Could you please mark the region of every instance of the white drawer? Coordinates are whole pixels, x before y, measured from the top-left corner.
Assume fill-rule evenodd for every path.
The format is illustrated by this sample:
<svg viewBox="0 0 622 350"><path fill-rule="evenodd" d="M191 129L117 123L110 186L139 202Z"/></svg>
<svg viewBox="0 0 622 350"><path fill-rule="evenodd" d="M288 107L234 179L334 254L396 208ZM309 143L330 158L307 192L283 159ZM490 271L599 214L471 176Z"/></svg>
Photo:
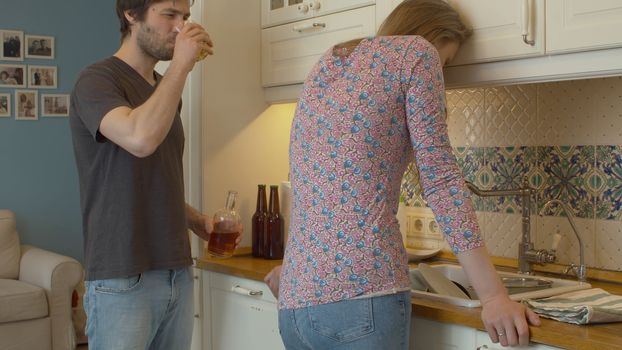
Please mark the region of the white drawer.
<svg viewBox="0 0 622 350"><path fill-rule="evenodd" d="M264 301L276 304L276 300L267 285L263 282L248 279L219 273L211 272L208 287L213 289L217 289L228 292L232 292L250 298Z"/></svg>
<svg viewBox="0 0 622 350"><path fill-rule="evenodd" d="M326 50L335 44L357 38L367 37L375 34L375 5L361 8L269 28L262 30L261 56L262 60L262 83L263 87L294 84L303 82L311 69Z"/></svg>

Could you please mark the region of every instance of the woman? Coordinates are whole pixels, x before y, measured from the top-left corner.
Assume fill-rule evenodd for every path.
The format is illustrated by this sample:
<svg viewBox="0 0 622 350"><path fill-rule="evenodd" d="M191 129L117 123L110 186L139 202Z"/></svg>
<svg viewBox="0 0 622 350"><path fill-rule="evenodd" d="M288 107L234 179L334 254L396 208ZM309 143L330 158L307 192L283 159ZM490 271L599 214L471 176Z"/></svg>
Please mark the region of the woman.
<svg viewBox="0 0 622 350"><path fill-rule="evenodd" d="M523 306L510 300L490 261L481 238L470 198L448 141L445 108L442 66L452 59L461 44L470 34L455 11L442 0L405 0L391 13L373 38L359 39L337 45L326 53L311 71L305 83L292 125L290 145L290 172L294 196L289 238L282 268L271 272L265 279L274 291L280 274L279 299L279 328L287 349L407 349L411 306L407 259L396 218L401 178L408 164L415 158L425 198L432 209L448 243L464 267L483 304L482 318L492 341L507 345L528 344L529 332L526 320L538 325L538 317Z"/></svg>

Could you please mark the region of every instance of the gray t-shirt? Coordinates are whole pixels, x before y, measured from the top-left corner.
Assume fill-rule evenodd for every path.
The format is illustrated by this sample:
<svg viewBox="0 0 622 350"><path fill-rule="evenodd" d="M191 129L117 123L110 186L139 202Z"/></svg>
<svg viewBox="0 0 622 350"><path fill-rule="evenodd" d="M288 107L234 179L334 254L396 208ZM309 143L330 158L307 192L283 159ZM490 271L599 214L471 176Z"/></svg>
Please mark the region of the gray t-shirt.
<svg viewBox="0 0 622 350"><path fill-rule="evenodd" d="M86 268L86 280L124 277L155 269L174 269L191 265L191 261L185 207L182 158L184 145L183 129L178 110L171 128L165 139L153 154L144 158L138 158L104 137L98 130L103 117L114 108L124 106L134 108L144 103L155 90L140 74L119 58L109 57L86 68L80 73L71 96L70 123L79 178ZM157 81L162 78L154 72Z"/></svg>

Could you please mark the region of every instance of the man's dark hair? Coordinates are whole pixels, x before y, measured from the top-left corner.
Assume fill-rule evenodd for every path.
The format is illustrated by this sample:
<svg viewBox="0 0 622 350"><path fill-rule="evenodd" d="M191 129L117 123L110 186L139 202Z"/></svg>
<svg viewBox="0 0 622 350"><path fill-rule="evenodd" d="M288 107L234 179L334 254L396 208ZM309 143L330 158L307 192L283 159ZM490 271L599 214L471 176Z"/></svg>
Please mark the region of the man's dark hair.
<svg viewBox="0 0 622 350"><path fill-rule="evenodd" d="M129 10L129 14L133 17L138 21L143 21L148 8L153 4L164 1L166 0L116 0L116 13L120 22L121 41L130 33L130 23L126 18L124 12ZM194 0L189 0L190 5L194 4Z"/></svg>

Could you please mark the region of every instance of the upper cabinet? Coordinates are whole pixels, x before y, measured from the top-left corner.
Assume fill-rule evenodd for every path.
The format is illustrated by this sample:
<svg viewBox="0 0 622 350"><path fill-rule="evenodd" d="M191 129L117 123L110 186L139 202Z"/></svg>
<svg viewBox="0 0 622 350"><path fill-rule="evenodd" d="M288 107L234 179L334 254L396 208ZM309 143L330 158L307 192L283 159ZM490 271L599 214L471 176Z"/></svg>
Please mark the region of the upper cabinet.
<svg viewBox="0 0 622 350"><path fill-rule="evenodd" d="M622 46L622 35L620 31L622 24L622 0L546 0L547 27L546 46L548 53L562 53L572 51L600 49Z"/></svg>
<svg viewBox="0 0 622 350"><path fill-rule="evenodd" d="M454 88L612 76L622 75L622 36L618 33L622 25L622 0L445 0L460 12L467 25L473 29L473 35L461 47L453 61L445 70L445 83L448 88ZM300 84L322 53L332 45L355 38L373 35L392 10L403 1L399 0L262 0L262 86L272 88L266 90L266 98L270 101L292 100L300 90ZM285 88L294 85L297 89Z"/></svg>
<svg viewBox="0 0 622 350"><path fill-rule="evenodd" d="M302 20L355 8L374 4L376 0L262 0L261 17L261 23L263 28Z"/></svg>
<svg viewBox="0 0 622 350"><path fill-rule="evenodd" d="M305 19L310 18L313 12L303 0L262 0L261 5L261 21L262 27L266 27Z"/></svg>
<svg viewBox="0 0 622 350"><path fill-rule="evenodd" d="M312 1L304 0L297 5L311 7L316 15L304 20L289 21L288 23L272 26L262 29L261 44L262 86L267 87L302 83L313 66L327 49L335 44L352 39L375 35L375 10L374 1L352 0L318 0ZM265 11L274 0L263 0L262 6Z"/></svg>
<svg viewBox="0 0 622 350"><path fill-rule="evenodd" d="M461 47L451 66L541 56L547 54L552 54L617 47L622 46L622 36L619 32L622 22L622 1L617 0L462 0L446 0L460 12L467 25L473 29L473 36ZM386 0L394 7L402 1L396 0Z"/></svg>
<svg viewBox="0 0 622 350"><path fill-rule="evenodd" d="M544 1L516 0L448 0L451 5L460 12L465 22L473 31L472 37L462 46L450 65L457 65L495 61L502 59L514 59L540 55L544 53Z"/></svg>

